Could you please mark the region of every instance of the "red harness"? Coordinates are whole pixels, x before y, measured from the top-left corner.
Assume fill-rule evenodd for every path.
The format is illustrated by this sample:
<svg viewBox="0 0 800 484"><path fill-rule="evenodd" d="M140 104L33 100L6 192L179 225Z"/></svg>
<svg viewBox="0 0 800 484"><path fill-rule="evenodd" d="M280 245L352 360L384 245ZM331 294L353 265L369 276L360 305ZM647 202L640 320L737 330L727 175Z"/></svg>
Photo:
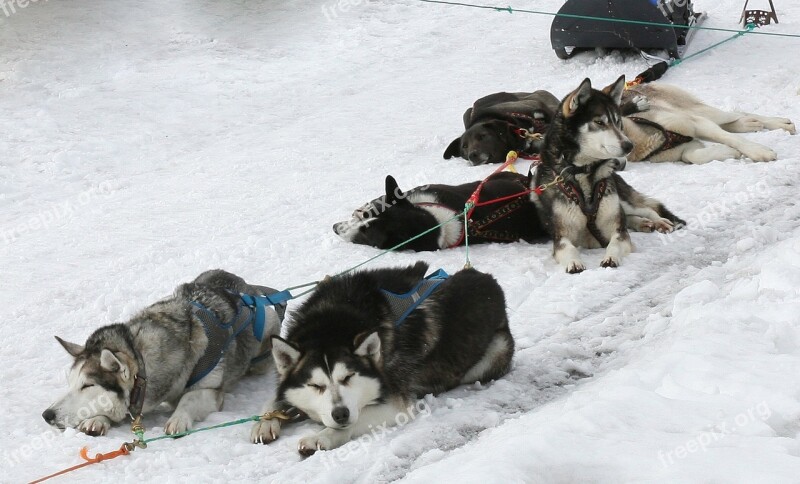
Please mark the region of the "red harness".
<svg viewBox="0 0 800 484"><path fill-rule="evenodd" d="M467 211L466 215L468 235L480 236L488 238L494 238L501 241L518 240L508 231L493 231L487 228L495 222L508 216L523 206L521 199L533 192L541 194L541 187L523 190L517 193L495 199L480 202L480 195L485 184L492 176L502 171L515 162L519 157L515 151L510 151L504 163L478 184L474 191L467 200L465 204ZM478 221L473 221L472 216L476 208L502 202L512 200L512 201ZM462 229L461 235L457 242L448 248L460 246L465 237L465 233ZM538 160L538 154L533 157Z"/></svg>

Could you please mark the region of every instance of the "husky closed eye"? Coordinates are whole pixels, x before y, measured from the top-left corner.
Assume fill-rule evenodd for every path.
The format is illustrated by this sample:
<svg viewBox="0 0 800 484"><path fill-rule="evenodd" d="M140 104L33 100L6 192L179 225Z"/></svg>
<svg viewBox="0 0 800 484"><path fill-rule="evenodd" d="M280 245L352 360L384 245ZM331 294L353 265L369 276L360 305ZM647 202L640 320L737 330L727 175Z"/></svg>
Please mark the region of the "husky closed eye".
<svg viewBox="0 0 800 484"><path fill-rule="evenodd" d="M81 389L82 390L95 386L94 384L86 384L82 386Z"/></svg>
<svg viewBox="0 0 800 484"><path fill-rule="evenodd" d="M354 376L354 373L351 373L343 378L340 382L343 385L347 385L352 377Z"/></svg>
<svg viewBox="0 0 800 484"><path fill-rule="evenodd" d="M322 393L326 390L326 386L325 385L321 385L313 384L309 383L308 386L315 389L321 393Z"/></svg>

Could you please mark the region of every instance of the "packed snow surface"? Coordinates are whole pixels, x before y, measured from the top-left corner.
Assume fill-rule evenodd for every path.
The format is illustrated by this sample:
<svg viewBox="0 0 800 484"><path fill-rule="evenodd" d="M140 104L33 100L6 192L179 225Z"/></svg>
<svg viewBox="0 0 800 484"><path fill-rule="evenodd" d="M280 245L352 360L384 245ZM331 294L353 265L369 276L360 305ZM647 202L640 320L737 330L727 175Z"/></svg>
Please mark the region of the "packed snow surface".
<svg viewBox="0 0 800 484"><path fill-rule="evenodd" d="M0 414L0 481L21 483L79 463L78 449L88 445L90 454L112 451L132 436L124 423L102 438L50 430L39 414L64 391L70 359L52 335L81 343L98 326L124 320L208 268L224 268L256 283L284 288L338 272L377 254L376 249L344 243L330 227L382 192L384 176L394 174L403 189L432 182L455 184L485 178L494 168L441 159L445 146L462 131L461 114L476 99L491 92L546 89L561 97L589 75L597 86L644 71L648 64L634 53L583 54L567 62L558 60L548 44L551 17L429 4L416 1L44 1L0 1L0 290L2 410ZM569 276L553 261L550 244L486 245L470 249L475 268L494 274L505 290L517 349L512 372L495 383L463 387L423 401L424 413L402 427L375 434L348 448L301 459L296 450L298 438L319 428L311 422L289 428L269 447L250 444L248 424L154 444L147 449L74 472L60 482L387 482L693 482L800 483L800 138L777 131L743 135L775 149L780 158L770 164L731 159L702 165L629 163L623 177L690 222L689 228L671 236L633 233L636 250L618 269L599 269L602 250L583 251L589 270ZM747 35L671 69L662 82L677 83L716 107L799 119L800 39ZM273 377L246 377L201 426L255 415L274 391ZM465 251L461 248L430 253L394 253L369 266L408 264L419 259L452 272L463 266ZM695 8L708 11L707 27L736 28L742 0L696 0ZM780 23L764 31L800 33L800 4L778 1ZM701 30L688 49L692 53L731 34ZM147 415L147 436L160 436L169 413ZM516 2L515 7L557 11L561 1Z"/></svg>

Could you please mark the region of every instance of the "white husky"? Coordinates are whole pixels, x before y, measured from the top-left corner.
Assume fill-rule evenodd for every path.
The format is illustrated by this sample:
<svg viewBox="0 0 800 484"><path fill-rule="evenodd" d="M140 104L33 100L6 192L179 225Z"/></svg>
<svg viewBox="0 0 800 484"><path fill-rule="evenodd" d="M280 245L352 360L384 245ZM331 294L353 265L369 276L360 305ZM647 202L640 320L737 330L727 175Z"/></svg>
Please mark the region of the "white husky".
<svg viewBox="0 0 800 484"><path fill-rule="evenodd" d="M763 116L749 113L729 112L709 106L682 89L662 83L651 83L630 87L623 95L623 102L632 101L640 106L641 111L623 118L623 127L625 134L634 144L634 149L628 156L628 161L682 161L701 165L713 160L746 157L756 161L771 161L778 158L772 149L734 134L769 130L782 129L792 134L796 133L795 125L787 118ZM719 144L706 146L702 141L711 141ZM643 97L647 103L640 102Z"/></svg>

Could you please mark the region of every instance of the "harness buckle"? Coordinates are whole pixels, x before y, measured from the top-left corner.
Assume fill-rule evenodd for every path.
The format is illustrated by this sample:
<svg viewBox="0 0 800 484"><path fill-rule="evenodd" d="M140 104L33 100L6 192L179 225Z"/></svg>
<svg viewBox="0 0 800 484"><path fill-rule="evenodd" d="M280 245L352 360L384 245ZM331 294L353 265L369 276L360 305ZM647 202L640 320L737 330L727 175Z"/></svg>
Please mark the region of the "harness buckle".
<svg viewBox="0 0 800 484"><path fill-rule="evenodd" d="M291 417L284 412L280 410L273 410L264 414L260 416L260 420L271 420L276 419L280 420L287 421L291 420Z"/></svg>

